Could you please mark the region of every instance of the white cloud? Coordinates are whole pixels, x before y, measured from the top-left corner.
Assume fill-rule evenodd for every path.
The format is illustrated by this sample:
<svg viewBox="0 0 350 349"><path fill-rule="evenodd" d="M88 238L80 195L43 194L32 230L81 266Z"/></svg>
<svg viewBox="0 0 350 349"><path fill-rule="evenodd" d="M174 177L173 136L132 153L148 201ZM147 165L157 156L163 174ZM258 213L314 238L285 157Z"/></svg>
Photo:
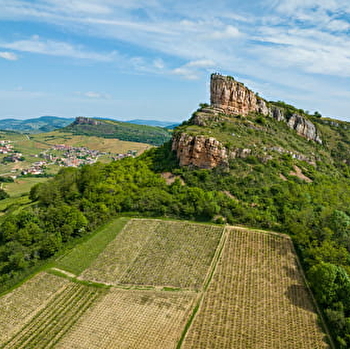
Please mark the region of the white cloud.
<svg viewBox="0 0 350 349"><path fill-rule="evenodd" d="M237 28L230 25L227 25L223 31L214 31L211 35L212 38L217 39L223 39L236 38L241 36L243 34Z"/></svg>
<svg viewBox="0 0 350 349"><path fill-rule="evenodd" d="M205 59L201 59L203 60L197 60L191 61L183 65L172 70L171 73L182 76L184 78L190 80L194 80L199 78L200 76L201 70L213 68L216 64L211 60Z"/></svg>
<svg viewBox="0 0 350 349"><path fill-rule="evenodd" d="M0 47L6 48L18 51L57 56L63 56L82 59L86 59L98 61L112 61L116 53L115 52L109 53L104 54L95 52L87 51L81 46L75 46L69 43L51 40L43 39L36 35L35 35L30 38L31 39L15 41L10 43L0 42ZM14 57L15 55L11 56L9 57Z"/></svg>
<svg viewBox="0 0 350 349"><path fill-rule="evenodd" d="M160 58L158 58L153 61L153 66L158 69L161 70L165 68L165 64L163 60Z"/></svg>
<svg viewBox="0 0 350 349"><path fill-rule="evenodd" d="M77 94L75 95L86 97L90 99L110 99L113 97L109 94L98 92L91 91L83 92L78 91L74 93Z"/></svg>
<svg viewBox="0 0 350 349"><path fill-rule="evenodd" d="M11 52L0 52L0 58L3 58L4 59L13 61L18 60L18 56L15 54Z"/></svg>

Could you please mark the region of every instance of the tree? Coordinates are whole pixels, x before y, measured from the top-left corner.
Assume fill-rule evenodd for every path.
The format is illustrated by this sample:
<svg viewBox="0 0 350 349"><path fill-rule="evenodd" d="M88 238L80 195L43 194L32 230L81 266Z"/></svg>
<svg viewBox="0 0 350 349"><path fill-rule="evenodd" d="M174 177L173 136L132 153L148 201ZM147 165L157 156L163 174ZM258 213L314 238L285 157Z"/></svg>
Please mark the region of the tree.
<svg viewBox="0 0 350 349"><path fill-rule="evenodd" d="M5 199L9 197L9 195L4 189L0 188L0 200L1 200Z"/></svg>

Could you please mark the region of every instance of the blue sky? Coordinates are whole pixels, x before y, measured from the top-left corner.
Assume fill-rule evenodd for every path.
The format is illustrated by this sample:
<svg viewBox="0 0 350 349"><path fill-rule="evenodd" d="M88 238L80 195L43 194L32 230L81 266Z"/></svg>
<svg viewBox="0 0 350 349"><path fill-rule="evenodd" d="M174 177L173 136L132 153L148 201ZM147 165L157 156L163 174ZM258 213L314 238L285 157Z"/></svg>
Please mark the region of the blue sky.
<svg viewBox="0 0 350 349"><path fill-rule="evenodd" d="M11 117L24 119L44 115L54 115L66 117L85 116L108 117L124 120L137 118L179 121L186 120L201 102L209 102L209 79L212 71L233 76L268 100L281 100L312 112L319 111L322 115L350 121L350 1L342 0L253 0L244 2L236 0L190 0L0 0L0 119Z"/></svg>

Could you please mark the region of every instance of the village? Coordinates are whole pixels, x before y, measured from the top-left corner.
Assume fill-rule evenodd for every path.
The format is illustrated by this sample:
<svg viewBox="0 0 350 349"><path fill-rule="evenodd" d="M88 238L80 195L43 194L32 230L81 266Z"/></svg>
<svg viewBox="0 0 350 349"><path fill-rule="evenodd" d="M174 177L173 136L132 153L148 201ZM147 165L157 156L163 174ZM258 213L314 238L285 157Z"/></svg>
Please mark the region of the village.
<svg viewBox="0 0 350 349"><path fill-rule="evenodd" d="M11 177L14 179L21 176L46 176L48 166L57 165L61 167L76 167L93 164L99 160L102 156L110 158L110 160L119 160L126 157L135 157L137 152L130 149L126 154L113 154L90 149L86 147L76 147L64 144L59 144L53 145L48 149L37 154L33 154L29 155L29 158L37 158L37 161L31 162L28 158L24 158L22 153L16 151L11 140L0 140L0 153L5 155L2 160L2 164L8 164L15 163L16 165L11 168ZM20 161L25 162L26 166L17 166Z"/></svg>

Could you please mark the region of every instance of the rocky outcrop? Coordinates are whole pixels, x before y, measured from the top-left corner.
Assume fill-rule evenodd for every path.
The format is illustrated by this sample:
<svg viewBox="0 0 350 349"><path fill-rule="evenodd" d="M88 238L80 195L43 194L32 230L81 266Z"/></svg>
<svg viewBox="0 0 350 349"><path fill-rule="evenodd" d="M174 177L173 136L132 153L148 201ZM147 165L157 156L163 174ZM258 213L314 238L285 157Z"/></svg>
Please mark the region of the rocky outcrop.
<svg viewBox="0 0 350 349"><path fill-rule="evenodd" d="M210 169L219 166L228 166L228 160L236 158L245 158L253 153L251 149L245 148L228 149L220 142L213 137L197 136L192 136L185 133L175 135L173 138L172 150L176 152L177 157L179 161L179 166L192 166L204 169Z"/></svg>
<svg viewBox="0 0 350 349"><path fill-rule="evenodd" d="M312 140L321 144L322 144L322 141L317 131L316 127L312 122L301 116L297 114L293 114L287 122L287 125L291 128L295 130L298 134L310 140Z"/></svg>
<svg viewBox="0 0 350 349"><path fill-rule="evenodd" d="M221 110L223 114L232 115L241 115L245 116L253 112L274 118L278 121L286 122L288 126L293 129L300 135L310 140L312 140L321 144L322 142L321 138L314 124L309 120L303 116L298 114L294 114L289 118L286 117L283 108L280 108L274 105L271 105L252 91L233 78L228 76L223 76L219 74L212 74L210 88L211 107L217 110Z"/></svg>
<svg viewBox="0 0 350 349"><path fill-rule="evenodd" d="M252 91L250 90L241 83L228 76L223 76L219 74L212 74L211 78L210 91L211 106L218 109L222 110L223 113L236 115L238 114L243 115L247 115L252 112L257 112L267 116L269 112L266 102Z"/></svg>
<svg viewBox="0 0 350 349"><path fill-rule="evenodd" d="M103 123L97 120L86 117L76 117L74 124L84 124L95 125L99 125Z"/></svg>
<svg viewBox="0 0 350 349"><path fill-rule="evenodd" d="M222 122L234 116L240 115L245 116L251 113L258 113L284 123L299 134L309 140L322 143L321 138L315 125L305 117L296 113L292 114L290 109L277 106L271 102L267 102L242 84L231 77L224 76L217 74L212 74L211 79L211 105L203 107L195 112L190 120L190 124L208 128L220 126ZM209 169L214 167L227 165L230 159L239 158L244 158L252 154L252 149L244 148L228 149L215 138L202 135L190 135L186 133L175 133L172 142L172 150L176 152L177 157L181 166L192 166ZM247 127L264 132L266 128L257 126L251 121L251 125L247 125L250 121L243 123ZM291 153L294 158L310 162L313 161L301 154ZM264 153L260 159L264 162L271 160L272 155Z"/></svg>
<svg viewBox="0 0 350 349"><path fill-rule="evenodd" d="M194 166L200 168L210 169L222 165L227 165L228 161L228 153L226 148L218 141L214 137L196 136L192 136L185 133L174 136L172 144L172 150L176 152L180 167L181 166Z"/></svg>

